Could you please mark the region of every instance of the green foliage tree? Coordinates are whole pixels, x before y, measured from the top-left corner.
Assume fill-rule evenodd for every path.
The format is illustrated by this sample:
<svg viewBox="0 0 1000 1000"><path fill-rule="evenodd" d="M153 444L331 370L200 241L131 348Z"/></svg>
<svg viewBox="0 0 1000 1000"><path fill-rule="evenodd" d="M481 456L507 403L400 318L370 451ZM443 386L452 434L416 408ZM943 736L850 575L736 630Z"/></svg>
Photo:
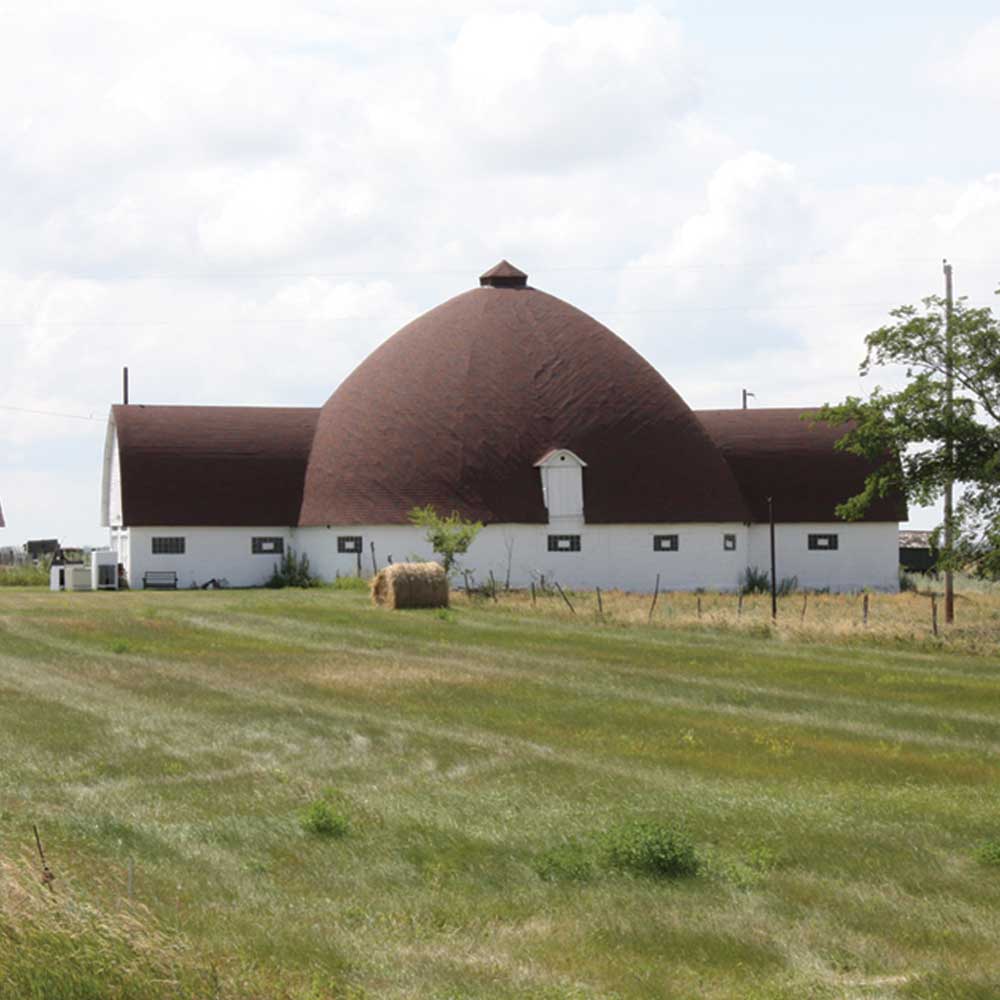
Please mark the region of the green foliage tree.
<svg viewBox="0 0 1000 1000"><path fill-rule="evenodd" d="M954 540L950 551L941 548L941 565L953 568L972 566L982 575L1000 577L1000 325L989 308L971 308L963 297L955 302L952 313L950 358L947 345L947 315L945 299L934 295L922 300L922 309L905 305L890 312L894 321L871 332L866 339L867 352L859 372L866 377L874 368L903 367L907 379L904 387L895 392L876 387L866 399L853 396L836 405L826 404L817 418L832 423L853 422L853 426L836 447L868 458L876 464L860 492L837 507L837 515L852 521L862 516L872 501L899 489L910 504L927 505L941 499L950 477L958 484L960 494L952 524ZM954 386L953 405L947 406L947 375L950 363Z"/></svg>
<svg viewBox="0 0 1000 1000"><path fill-rule="evenodd" d="M410 522L426 529L426 537L435 552L441 556L445 571L450 574L456 563L458 556L466 552L483 526L482 522L465 520L455 510L447 517L440 516L432 505L414 507L409 513Z"/></svg>

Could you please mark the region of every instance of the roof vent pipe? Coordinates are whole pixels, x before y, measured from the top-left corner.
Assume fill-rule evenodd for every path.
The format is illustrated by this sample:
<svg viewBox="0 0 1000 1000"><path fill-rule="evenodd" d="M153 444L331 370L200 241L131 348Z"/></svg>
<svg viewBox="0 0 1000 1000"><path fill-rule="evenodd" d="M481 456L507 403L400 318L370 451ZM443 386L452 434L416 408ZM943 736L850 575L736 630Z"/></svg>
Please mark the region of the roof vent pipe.
<svg viewBox="0 0 1000 1000"><path fill-rule="evenodd" d="M127 366L123 366L123 405L128 405L129 401L129 371Z"/></svg>

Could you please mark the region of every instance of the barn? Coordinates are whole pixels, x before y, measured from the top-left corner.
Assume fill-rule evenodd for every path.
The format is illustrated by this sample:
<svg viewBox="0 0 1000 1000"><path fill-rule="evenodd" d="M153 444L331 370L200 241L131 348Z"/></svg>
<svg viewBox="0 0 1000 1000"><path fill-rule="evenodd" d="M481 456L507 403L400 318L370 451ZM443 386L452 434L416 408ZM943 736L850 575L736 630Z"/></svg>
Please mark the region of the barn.
<svg viewBox="0 0 1000 1000"><path fill-rule="evenodd" d="M433 505L443 513L458 512L485 525L462 563L479 581L492 573L518 587L544 576L565 586L650 590L657 575L665 589L735 589L748 568L769 566L769 498L773 499L778 577L797 577L801 587L897 589L898 523L907 516L899 497L877 500L862 521L846 523L835 517L835 506L859 490L870 467L858 457L833 448L842 431L803 419L805 409L692 410L656 370L613 332L577 308L528 284L527 275L504 261L482 275L478 285L411 321L368 356L319 408L115 405L109 415L103 465L102 518L133 588L154 574L174 574L181 588L224 577L233 586L260 585L286 550L306 553L320 577L368 573L387 562L434 555L408 515L414 506Z"/></svg>

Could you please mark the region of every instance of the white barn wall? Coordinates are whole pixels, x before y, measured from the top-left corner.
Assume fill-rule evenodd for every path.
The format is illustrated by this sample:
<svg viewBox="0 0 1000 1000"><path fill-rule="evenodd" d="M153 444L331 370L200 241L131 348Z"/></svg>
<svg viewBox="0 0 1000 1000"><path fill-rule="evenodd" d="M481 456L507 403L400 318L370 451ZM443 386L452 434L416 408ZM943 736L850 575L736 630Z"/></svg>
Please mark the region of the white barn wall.
<svg viewBox="0 0 1000 1000"><path fill-rule="evenodd" d="M512 586L523 587L542 576L568 587L652 591L657 573L661 576L661 589L735 589L746 562L748 529L742 524L636 525L586 525L572 532L581 534L581 552L548 552L547 535L568 530L561 526L512 524L486 526L459 563L479 582L487 580L491 571L502 586L507 574L509 544ZM379 567L384 566L389 556L396 562L415 556L422 559L436 558L418 527L384 525L298 529L314 570L326 579L356 573L356 556L337 553L337 535L359 535L363 536L363 572L370 575L372 567L370 543L374 540ZM653 534L679 534L680 546L677 552L653 552ZM723 533L737 534L737 550L732 552L723 551Z"/></svg>
<svg viewBox="0 0 1000 1000"><path fill-rule="evenodd" d="M746 566L769 567L769 537L767 525L721 524L639 525L584 525L581 530L581 552L548 552L547 536L559 530L545 525L492 525L484 528L460 563L481 584L492 572L502 586L506 578L509 552L512 586L523 587L542 576L568 587L651 591L658 573L662 590L735 590ZM285 546L308 555L313 571L325 580L357 574L357 555L337 552L338 535L363 537L362 575L372 574L372 541L379 568L392 561L436 558L419 527L399 525L337 527L140 527L121 534L118 548L132 587L141 587L143 574L152 569L177 571L179 587L199 586L214 577L225 577L232 586L263 586L278 558L272 554L252 554L251 539L256 536L284 538ZM897 590L898 530L894 523L817 523L776 526L776 552L779 578L797 576L801 587L855 590L866 588ZM152 537L184 535L184 555L152 555ZM807 536L811 533L837 533L840 545L836 551L808 551ZM672 552L653 551L653 534L678 534L680 548ZM736 535L736 550L727 552L723 547L724 534Z"/></svg>
<svg viewBox="0 0 1000 1000"><path fill-rule="evenodd" d="M213 527L143 526L131 528L128 533L129 558L125 560L130 587L141 589L144 574L149 571L175 571L178 576L178 587L183 589L201 585L213 578L225 577L232 587L261 586L266 582L280 556L273 554L252 554L250 540L254 537L279 537L284 539L285 547L301 548L296 537L302 530L286 527ZM152 538L183 536L185 540L185 554L152 554Z"/></svg>
<svg viewBox="0 0 1000 1000"><path fill-rule="evenodd" d="M898 591L899 534L896 522L818 522L812 523L777 524L775 534L777 578L798 577L798 587L808 589L828 588L832 591L855 591L867 588L894 592ZM750 527L749 564L765 570L770 566L769 525L754 524ZM809 551L808 535L813 533L838 535L838 549L834 551Z"/></svg>

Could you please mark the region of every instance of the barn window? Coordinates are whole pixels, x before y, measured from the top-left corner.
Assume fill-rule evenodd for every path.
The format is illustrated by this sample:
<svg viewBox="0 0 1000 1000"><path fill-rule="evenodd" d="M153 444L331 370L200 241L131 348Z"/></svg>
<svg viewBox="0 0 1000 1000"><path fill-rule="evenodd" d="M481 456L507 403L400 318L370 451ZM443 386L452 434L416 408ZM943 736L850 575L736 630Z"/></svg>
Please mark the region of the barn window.
<svg viewBox="0 0 1000 1000"><path fill-rule="evenodd" d="M735 551L737 547L736 536L735 534L727 533L723 535L723 545L724 551Z"/></svg>
<svg viewBox="0 0 1000 1000"><path fill-rule="evenodd" d="M679 547L679 535L675 534L653 535L653 550L659 552L667 552L678 551Z"/></svg>
<svg viewBox="0 0 1000 1000"><path fill-rule="evenodd" d="M581 549L581 535L548 535L548 552L579 552Z"/></svg>
<svg viewBox="0 0 1000 1000"><path fill-rule="evenodd" d="M363 542L362 536L338 536L337 541L337 551L342 554L346 553L350 554L354 554L362 552Z"/></svg>
<svg viewBox="0 0 1000 1000"><path fill-rule="evenodd" d="M152 537L151 541L152 545L152 554L184 554L186 538L182 536L171 536L167 537Z"/></svg>
<svg viewBox="0 0 1000 1000"><path fill-rule="evenodd" d="M839 536L836 534L808 534L808 549L816 551L832 551L838 549Z"/></svg>
<svg viewBox="0 0 1000 1000"><path fill-rule="evenodd" d="M284 539L280 537L252 537L252 554L283 554L284 550Z"/></svg>

